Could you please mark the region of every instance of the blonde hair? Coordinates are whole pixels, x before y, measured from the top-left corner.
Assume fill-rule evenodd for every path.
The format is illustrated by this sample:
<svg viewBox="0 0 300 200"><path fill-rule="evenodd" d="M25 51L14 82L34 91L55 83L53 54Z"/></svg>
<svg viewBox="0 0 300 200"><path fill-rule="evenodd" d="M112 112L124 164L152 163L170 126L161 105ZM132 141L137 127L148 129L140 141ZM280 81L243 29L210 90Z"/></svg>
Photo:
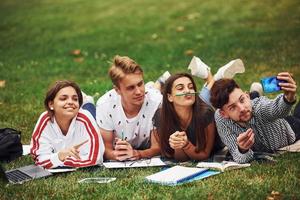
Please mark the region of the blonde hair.
<svg viewBox="0 0 300 200"><path fill-rule="evenodd" d="M139 73L143 74L143 71L139 64L138 64L133 60L130 58L126 56L122 56L116 55L114 58L113 63L108 72L110 77L112 81L115 86L119 87L119 82L123 77L124 79L125 75L133 73Z"/></svg>

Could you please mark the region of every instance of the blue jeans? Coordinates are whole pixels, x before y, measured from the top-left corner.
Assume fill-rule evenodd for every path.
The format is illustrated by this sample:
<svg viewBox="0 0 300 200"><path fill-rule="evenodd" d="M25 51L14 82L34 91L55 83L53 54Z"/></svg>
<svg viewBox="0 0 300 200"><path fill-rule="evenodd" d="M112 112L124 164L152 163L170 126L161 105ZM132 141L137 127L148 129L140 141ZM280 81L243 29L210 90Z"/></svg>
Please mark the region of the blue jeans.
<svg viewBox="0 0 300 200"><path fill-rule="evenodd" d="M86 104L82 105L82 109L84 109L90 112L91 114L94 118L95 120L96 118L96 108L94 104L90 103L84 103Z"/></svg>
<svg viewBox="0 0 300 200"><path fill-rule="evenodd" d="M207 105L212 106L211 102L210 101L211 93L210 95L210 91L206 86L202 86L204 87L200 90L199 95L199 96Z"/></svg>

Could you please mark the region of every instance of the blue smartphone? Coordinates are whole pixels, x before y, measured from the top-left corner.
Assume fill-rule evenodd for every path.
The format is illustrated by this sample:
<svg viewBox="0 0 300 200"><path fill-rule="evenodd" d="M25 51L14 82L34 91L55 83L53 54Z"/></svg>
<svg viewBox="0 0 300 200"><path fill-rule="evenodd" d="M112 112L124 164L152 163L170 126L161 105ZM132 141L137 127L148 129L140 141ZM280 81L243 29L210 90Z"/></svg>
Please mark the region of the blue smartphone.
<svg viewBox="0 0 300 200"><path fill-rule="evenodd" d="M269 93L276 92L281 90L281 86L280 88L279 83L283 82L287 82L282 80L277 79L276 75L271 77L266 77L261 79L261 82L263 89L265 93Z"/></svg>

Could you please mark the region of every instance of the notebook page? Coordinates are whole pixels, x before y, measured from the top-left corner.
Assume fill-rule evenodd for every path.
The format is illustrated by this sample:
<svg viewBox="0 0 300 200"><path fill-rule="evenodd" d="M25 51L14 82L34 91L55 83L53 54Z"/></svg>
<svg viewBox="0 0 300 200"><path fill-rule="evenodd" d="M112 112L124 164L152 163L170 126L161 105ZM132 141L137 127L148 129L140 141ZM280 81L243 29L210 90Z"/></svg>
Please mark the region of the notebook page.
<svg viewBox="0 0 300 200"><path fill-rule="evenodd" d="M105 162L103 163L104 167L109 168L126 168L143 167L148 167L161 166L165 166L166 164L159 158L153 157L155 158L148 159L144 159L133 161L115 161Z"/></svg>
<svg viewBox="0 0 300 200"><path fill-rule="evenodd" d="M180 166L175 166L173 167L172 167L163 171L156 173L146 177L147 180L151 182L159 183L169 185L176 184L189 179L207 170L206 168L195 168Z"/></svg>

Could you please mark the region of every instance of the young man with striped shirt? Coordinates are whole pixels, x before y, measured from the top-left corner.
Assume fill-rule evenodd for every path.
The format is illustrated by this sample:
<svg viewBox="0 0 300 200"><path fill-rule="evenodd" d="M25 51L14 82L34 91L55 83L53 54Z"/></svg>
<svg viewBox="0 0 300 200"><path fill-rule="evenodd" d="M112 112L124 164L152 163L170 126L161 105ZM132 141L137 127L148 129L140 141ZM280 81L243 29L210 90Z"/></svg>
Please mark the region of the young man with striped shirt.
<svg viewBox="0 0 300 200"><path fill-rule="evenodd" d="M288 145L294 143L296 139L295 130L298 129L294 127L299 125L300 119L297 119L290 123L284 118L288 116L292 108L296 101L296 92L297 86L290 73L286 72L282 72L277 75L277 79L287 81L284 83L280 83L280 86L283 91L283 94L279 94L276 98L271 100L264 96L259 97L251 100L249 94L242 91L235 81L231 79L223 79L216 81L211 90L211 102L214 107L217 108L215 115L216 124L218 132L223 142L228 148L234 160L239 163L245 163L254 159L254 152L273 152L280 148ZM294 114L295 117L300 114Z"/></svg>

